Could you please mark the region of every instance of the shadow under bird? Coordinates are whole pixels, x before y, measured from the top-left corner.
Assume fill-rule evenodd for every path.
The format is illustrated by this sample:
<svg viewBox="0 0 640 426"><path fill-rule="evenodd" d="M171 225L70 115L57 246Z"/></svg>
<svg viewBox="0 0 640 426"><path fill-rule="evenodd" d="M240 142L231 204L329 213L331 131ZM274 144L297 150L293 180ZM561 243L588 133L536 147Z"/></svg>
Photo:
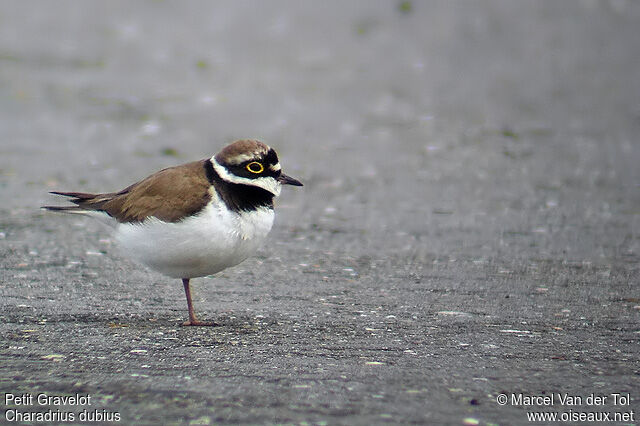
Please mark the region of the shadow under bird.
<svg viewBox="0 0 640 426"><path fill-rule="evenodd" d="M97 194L77 192L51 192L55 194L69 197L74 206L43 206L45 210L108 217L117 222L115 238L128 256L152 269L170 277L182 279L188 307L189 320L183 325L213 325L213 323L198 320L194 311L190 289L190 279L210 275L238 264L253 254L267 237L274 220L274 198L280 194L282 185L303 186L299 181L282 173L276 151L258 140L240 140L232 143L210 158L164 169L118 192Z"/></svg>

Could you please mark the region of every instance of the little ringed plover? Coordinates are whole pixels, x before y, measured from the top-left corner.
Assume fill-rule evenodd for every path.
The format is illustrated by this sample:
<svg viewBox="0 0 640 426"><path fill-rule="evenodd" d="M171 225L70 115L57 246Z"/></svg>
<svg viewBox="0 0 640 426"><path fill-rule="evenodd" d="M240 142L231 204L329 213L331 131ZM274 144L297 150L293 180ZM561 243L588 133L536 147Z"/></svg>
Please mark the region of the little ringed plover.
<svg viewBox="0 0 640 426"><path fill-rule="evenodd" d="M182 279L188 306L189 319L184 325L213 325L213 323L198 320L194 311L190 289L190 279L210 275L240 263L255 252L271 230L274 219L274 198L280 194L281 184L303 186L299 181L282 173L276 151L258 140L239 140L227 146L213 157L164 169L118 192L96 194L77 192L51 192L55 194L69 197L74 206L43 206L47 210L109 217L117 223L115 239L131 258L167 276Z"/></svg>

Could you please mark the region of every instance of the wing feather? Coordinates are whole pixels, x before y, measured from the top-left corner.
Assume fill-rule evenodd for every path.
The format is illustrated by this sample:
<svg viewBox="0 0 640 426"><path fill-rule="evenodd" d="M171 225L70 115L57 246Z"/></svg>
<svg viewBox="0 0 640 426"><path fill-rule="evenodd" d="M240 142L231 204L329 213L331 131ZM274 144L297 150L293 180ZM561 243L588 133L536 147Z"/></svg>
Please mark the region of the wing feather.
<svg viewBox="0 0 640 426"><path fill-rule="evenodd" d="M106 213L122 223L130 223L141 222L148 218L153 217L168 222L178 222L186 216L192 215L203 209L211 199L210 185L205 172L205 160L198 161L164 169L116 193L95 194L76 192L52 192L55 194L70 197L75 206L60 207L56 206L44 206L49 210L72 212L91 211L100 211Z"/></svg>

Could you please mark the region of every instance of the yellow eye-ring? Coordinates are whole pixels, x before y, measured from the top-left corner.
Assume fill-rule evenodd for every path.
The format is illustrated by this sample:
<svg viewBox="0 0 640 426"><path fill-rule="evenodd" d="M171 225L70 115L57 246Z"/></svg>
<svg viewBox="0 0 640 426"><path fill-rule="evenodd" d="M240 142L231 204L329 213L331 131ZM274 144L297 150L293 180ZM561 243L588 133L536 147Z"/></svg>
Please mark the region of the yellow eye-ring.
<svg viewBox="0 0 640 426"><path fill-rule="evenodd" d="M246 169L252 173L257 174L262 173L264 170L264 166L259 162L254 161L248 164L247 163Z"/></svg>

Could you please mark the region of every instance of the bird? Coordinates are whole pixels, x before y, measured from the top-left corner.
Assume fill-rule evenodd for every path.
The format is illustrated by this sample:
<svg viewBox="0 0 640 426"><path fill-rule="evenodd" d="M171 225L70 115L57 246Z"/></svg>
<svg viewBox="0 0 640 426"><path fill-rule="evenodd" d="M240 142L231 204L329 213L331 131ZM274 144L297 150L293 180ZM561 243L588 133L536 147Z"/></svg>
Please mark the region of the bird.
<svg viewBox="0 0 640 426"><path fill-rule="evenodd" d="M183 326L208 326L216 323L198 320L194 309L190 286L190 279L211 275L238 264L253 254L265 240L274 223L274 198L280 195L282 185L303 186L300 181L283 173L275 150L263 142L252 139L242 139L229 144L212 157L163 169L117 192L95 193L51 191L51 194L67 197L75 205L55 206L42 206L44 210L101 217L115 224L115 240L128 257L166 276L182 280L188 308L188 319Z"/></svg>

